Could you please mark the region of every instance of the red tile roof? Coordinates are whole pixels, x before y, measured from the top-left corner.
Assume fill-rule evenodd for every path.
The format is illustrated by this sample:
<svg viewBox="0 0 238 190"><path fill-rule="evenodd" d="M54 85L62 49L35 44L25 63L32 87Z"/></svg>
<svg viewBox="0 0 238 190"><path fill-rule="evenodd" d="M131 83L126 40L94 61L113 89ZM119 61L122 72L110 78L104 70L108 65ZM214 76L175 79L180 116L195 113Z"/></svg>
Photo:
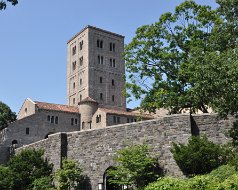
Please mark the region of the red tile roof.
<svg viewBox="0 0 238 190"><path fill-rule="evenodd" d="M129 116L140 117L144 118L153 119L154 117L152 115L146 114L135 113L121 110L116 109L100 108L98 109L100 110L107 113L111 114L120 115Z"/></svg>
<svg viewBox="0 0 238 190"><path fill-rule="evenodd" d="M34 101L36 104L37 108L42 109L48 110L61 111L66 112L79 113L79 111L77 107L64 105L56 104L49 103L43 102Z"/></svg>

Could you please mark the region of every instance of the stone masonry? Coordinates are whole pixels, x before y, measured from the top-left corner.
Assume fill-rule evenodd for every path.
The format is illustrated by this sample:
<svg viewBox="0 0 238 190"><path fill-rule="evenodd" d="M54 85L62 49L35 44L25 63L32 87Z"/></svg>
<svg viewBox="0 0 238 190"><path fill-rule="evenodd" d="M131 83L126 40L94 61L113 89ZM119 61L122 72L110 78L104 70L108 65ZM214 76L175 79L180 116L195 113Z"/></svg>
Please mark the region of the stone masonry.
<svg viewBox="0 0 238 190"><path fill-rule="evenodd" d="M169 175L177 176L181 176L182 174L175 162L170 151L173 142L180 143L186 143L191 135L206 134L210 140L221 143L225 143L229 140L225 135L232 125L232 118L225 120L220 120L217 115L211 114L193 115L193 118L188 114L181 115L174 115L163 117L159 119L151 120L135 123L117 125L99 129L94 129L90 130L65 133L59 133L48 136L49 138L26 146L15 150L18 152L25 148L40 148L45 150L45 155L51 163L53 163L55 169L59 168L63 157L66 157L77 161L83 170L84 174L88 177L90 186L85 189L98 190L98 184L105 184L105 171L111 166L115 164L112 159L116 151L124 147L129 144L139 144L145 141L151 146L151 150L153 154L159 156L160 163L161 165Z"/></svg>

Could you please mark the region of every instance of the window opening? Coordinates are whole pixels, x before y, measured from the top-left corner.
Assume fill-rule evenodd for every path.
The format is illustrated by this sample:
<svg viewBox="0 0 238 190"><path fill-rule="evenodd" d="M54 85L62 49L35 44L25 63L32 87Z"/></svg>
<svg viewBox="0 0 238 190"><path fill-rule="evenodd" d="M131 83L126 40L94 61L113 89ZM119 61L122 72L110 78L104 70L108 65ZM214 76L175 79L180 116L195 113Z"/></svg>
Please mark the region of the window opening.
<svg viewBox="0 0 238 190"><path fill-rule="evenodd" d="M29 135L29 128L26 128L26 134Z"/></svg>
<svg viewBox="0 0 238 190"><path fill-rule="evenodd" d="M55 124L58 124L58 116L56 116L55 119Z"/></svg>

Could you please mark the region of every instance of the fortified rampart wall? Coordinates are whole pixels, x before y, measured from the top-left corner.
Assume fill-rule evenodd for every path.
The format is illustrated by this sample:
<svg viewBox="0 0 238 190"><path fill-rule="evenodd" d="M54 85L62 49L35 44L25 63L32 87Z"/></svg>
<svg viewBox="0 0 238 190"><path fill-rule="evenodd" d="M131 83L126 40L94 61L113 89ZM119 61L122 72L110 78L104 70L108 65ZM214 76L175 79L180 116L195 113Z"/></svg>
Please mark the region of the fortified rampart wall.
<svg viewBox="0 0 238 190"><path fill-rule="evenodd" d="M40 148L45 150L45 155L50 162L54 164L55 169L60 167L62 158L64 157L75 160L79 163L84 172L84 174L88 176L92 190L98 189L98 183L104 183L104 174L107 169L115 164L113 161L113 156L116 151L124 147L128 144L139 144L145 141L151 146L151 150L155 155L159 155L160 164L170 175L179 176L182 174L175 162L170 151L171 150L172 142L181 143L186 143L191 135L207 134L208 138L216 142L223 143L227 142L229 139L224 134L229 130L232 125L232 119L225 120L221 120L214 114L195 115L192 117L188 114L184 115L174 115L168 116L154 120L150 120L141 122L112 126L100 129L84 131L80 131L65 133L59 133L48 136L49 138L23 147L16 150L18 152L25 148Z"/></svg>

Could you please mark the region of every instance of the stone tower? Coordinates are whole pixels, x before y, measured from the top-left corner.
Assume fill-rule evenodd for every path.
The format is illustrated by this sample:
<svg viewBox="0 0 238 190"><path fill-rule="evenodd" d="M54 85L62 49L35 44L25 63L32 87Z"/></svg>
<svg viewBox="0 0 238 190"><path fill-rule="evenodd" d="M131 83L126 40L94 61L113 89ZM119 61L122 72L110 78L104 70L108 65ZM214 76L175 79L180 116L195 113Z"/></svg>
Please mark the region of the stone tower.
<svg viewBox="0 0 238 190"><path fill-rule="evenodd" d="M123 77L125 73L125 66L122 54L124 51L124 36L91 26L87 26L69 40L67 44L68 48L67 65L67 93L68 105L73 106L77 106L79 102L88 97L93 99L102 107L125 110L126 108L126 100L122 93L124 86L124 82Z"/></svg>

